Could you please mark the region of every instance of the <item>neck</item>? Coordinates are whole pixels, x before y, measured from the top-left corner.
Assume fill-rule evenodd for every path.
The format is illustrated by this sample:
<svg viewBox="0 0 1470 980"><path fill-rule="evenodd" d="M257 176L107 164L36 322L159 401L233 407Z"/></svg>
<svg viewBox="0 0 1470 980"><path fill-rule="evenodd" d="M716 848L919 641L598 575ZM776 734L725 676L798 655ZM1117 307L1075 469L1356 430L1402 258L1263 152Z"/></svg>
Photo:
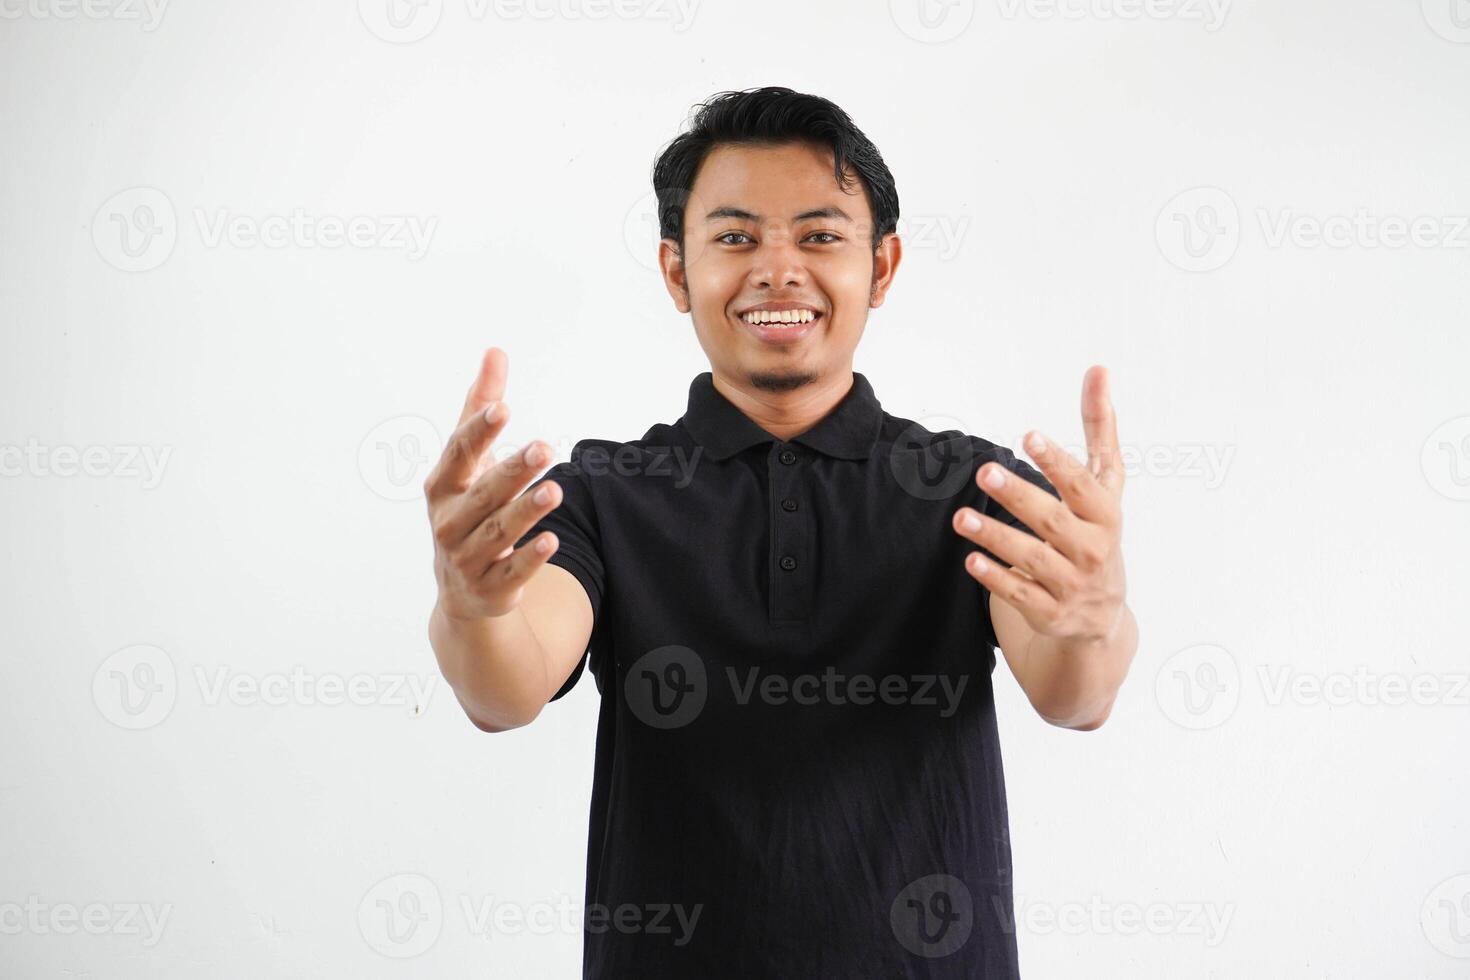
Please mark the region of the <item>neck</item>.
<svg viewBox="0 0 1470 980"><path fill-rule="evenodd" d="M834 409L853 386L853 373L850 367L834 374L827 375L787 391L768 391L747 383L739 385L716 371L712 373L713 387L756 424L779 440L785 441L810 429Z"/></svg>

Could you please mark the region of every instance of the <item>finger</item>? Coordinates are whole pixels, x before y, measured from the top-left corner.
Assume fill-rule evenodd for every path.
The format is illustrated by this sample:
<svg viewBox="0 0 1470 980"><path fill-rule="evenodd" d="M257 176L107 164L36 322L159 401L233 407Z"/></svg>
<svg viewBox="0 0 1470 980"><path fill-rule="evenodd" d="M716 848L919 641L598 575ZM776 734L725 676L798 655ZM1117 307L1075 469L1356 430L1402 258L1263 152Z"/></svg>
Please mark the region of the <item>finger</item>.
<svg viewBox="0 0 1470 980"><path fill-rule="evenodd" d="M509 554L493 562L480 577L480 585L497 589L517 589L525 585L536 571L556 552L559 542L554 532L546 531L527 542Z"/></svg>
<svg viewBox="0 0 1470 980"><path fill-rule="evenodd" d="M492 403L503 400L508 372L508 357L504 351L497 347L491 347L483 353L478 374L467 394L459 421L463 423L471 416L482 411Z"/></svg>
<svg viewBox="0 0 1470 980"><path fill-rule="evenodd" d="M983 491L1037 535L1076 564L1094 543L1087 537L1092 531L1088 525L1072 512L1066 503L1039 487L1009 471L999 463L987 462L977 470L976 481Z"/></svg>
<svg viewBox="0 0 1470 980"><path fill-rule="evenodd" d="M564 491L554 479L544 480L531 494L523 493L487 513L471 530L459 547L467 558L473 558L483 568L509 553L511 548L547 514L556 509L564 499ZM469 567L476 567L473 561Z"/></svg>
<svg viewBox="0 0 1470 980"><path fill-rule="evenodd" d="M1073 513L1085 521L1109 524L1117 505L1114 497L1082 462L1040 431L1033 430L1024 441L1024 447L1038 468L1056 488Z"/></svg>
<svg viewBox="0 0 1470 980"><path fill-rule="evenodd" d="M1111 401L1109 378L1105 366L1095 365L1085 374L1081 407L1085 437L1088 449L1088 469L1105 488L1116 493L1121 491L1123 477L1115 415Z"/></svg>
<svg viewBox="0 0 1470 980"><path fill-rule="evenodd" d="M437 540L445 547L456 547L475 532L491 515L505 507L528 485L552 457L551 449L546 443L536 440L487 469L463 492L447 504L436 533Z"/></svg>
<svg viewBox="0 0 1470 980"><path fill-rule="evenodd" d="M978 552L973 552L966 558L966 571L990 592L1014 606L1032 625L1053 620L1060 610L1057 601L1038 583L988 560Z"/></svg>
<svg viewBox="0 0 1470 980"><path fill-rule="evenodd" d="M509 407L504 401L495 401L484 410L463 421L451 435L440 457L425 483L425 495L431 502L441 497L465 493L474 481L481 459L508 422Z"/></svg>
<svg viewBox="0 0 1470 980"><path fill-rule="evenodd" d="M957 511L952 522L954 529L962 536L983 548L1000 561L1022 570L1055 598L1060 599L1074 590L1080 576L1077 568L1064 556L1043 540L992 518L986 518L972 508L964 507Z"/></svg>
<svg viewBox="0 0 1470 980"><path fill-rule="evenodd" d="M504 351L493 346L483 353L477 375L466 396L454 436L449 441L425 484L425 494L431 499L435 493L460 492L468 485L488 442L499 430L487 435L478 423L486 420L485 413L496 405L502 404L509 361Z"/></svg>

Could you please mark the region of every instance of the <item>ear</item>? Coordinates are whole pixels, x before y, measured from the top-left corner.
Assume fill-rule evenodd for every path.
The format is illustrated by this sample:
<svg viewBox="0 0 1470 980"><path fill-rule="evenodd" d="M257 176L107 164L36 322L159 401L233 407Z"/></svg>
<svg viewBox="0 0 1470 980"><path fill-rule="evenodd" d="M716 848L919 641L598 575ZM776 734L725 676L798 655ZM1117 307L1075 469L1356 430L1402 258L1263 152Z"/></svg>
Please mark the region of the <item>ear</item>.
<svg viewBox="0 0 1470 980"><path fill-rule="evenodd" d="M669 237L660 240L658 252L658 261L665 285L678 311L682 313L689 313L691 309L689 298L686 270L675 241Z"/></svg>
<svg viewBox="0 0 1470 980"><path fill-rule="evenodd" d="M902 243L897 233L888 233L881 241L874 253L873 270L873 278L870 295L870 308L876 308L882 305L887 291L893 280L902 257Z"/></svg>

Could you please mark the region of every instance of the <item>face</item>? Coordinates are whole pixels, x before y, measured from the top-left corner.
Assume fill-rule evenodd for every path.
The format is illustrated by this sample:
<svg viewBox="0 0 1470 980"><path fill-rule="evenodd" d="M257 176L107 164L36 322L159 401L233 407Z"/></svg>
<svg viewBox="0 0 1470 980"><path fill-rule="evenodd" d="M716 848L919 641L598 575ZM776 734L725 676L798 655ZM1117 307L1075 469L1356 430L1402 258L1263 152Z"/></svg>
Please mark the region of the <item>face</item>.
<svg viewBox="0 0 1470 980"><path fill-rule="evenodd" d="M684 256L671 238L660 242L660 262L667 287L679 311L691 313L696 333L715 374L737 387L773 392L789 391L850 372L854 350L863 333L869 308L880 306L899 262L901 248L897 235L887 234L875 253L872 243L873 216L861 183L855 178L846 191L836 183L831 150L823 145L802 143L763 147L725 144L713 148L698 171L684 214Z"/></svg>

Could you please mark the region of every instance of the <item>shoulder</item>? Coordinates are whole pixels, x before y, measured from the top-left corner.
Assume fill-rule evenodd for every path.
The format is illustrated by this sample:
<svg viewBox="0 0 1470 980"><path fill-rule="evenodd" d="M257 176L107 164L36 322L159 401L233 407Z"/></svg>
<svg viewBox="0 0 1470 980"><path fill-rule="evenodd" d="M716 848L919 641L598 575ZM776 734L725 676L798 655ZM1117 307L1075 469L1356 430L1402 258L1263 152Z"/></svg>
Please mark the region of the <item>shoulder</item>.
<svg viewBox="0 0 1470 980"><path fill-rule="evenodd" d="M955 428L943 427L944 423L958 421L947 416L929 417L916 421L884 412L877 445L883 453L926 452L931 454L951 453L984 462L993 460L1011 466L1016 459L1015 454L1005 446Z"/></svg>
<svg viewBox="0 0 1470 980"><path fill-rule="evenodd" d="M908 491L930 499L955 497L960 502L980 507L985 498L974 478L981 466L992 461L1031 482L1050 490L1050 485L1042 474L1007 446L956 428L944 427L944 423L958 421L947 417L914 420L885 413L874 453L886 462L895 477Z"/></svg>
<svg viewBox="0 0 1470 980"><path fill-rule="evenodd" d="M622 484L637 477L643 487L649 484L644 478L676 477L691 470L698 461L701 451L680 428L660 424L653 427L641 438L625 441L601 438L586 438L578 440L571 449L568 459L554 465L551 471L560 476L577 478L591 487L608 484Z"/></svg>

